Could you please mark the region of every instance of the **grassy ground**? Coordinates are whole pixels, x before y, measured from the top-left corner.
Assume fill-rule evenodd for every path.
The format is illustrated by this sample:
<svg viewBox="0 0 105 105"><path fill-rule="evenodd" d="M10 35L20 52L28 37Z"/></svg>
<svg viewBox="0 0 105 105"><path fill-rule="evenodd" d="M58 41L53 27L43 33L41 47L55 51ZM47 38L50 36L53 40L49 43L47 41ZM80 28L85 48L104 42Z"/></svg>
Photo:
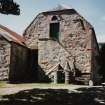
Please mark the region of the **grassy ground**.
<svg viewBox="0 0 105 105"><path fill-rule="evenodd" d="M6 85L6 82L4 82L0 81L0 88Z"/></svg>
<svg viewBox="0 0 105 105"><path fill-rule="evenodd" d="M91 87L78 85L74 85L54 84L34 84L12 84L0 83L0 105L105 105L105 90L104 88L100 86L96 87Z"/></svg>
<svg viewBox="0 0 105 105"><path fill-rule="evenodd" d="M13 94L18 92L22 90L31 89L37 88L42 89L69 89L73 91L77 88L80 87L87 87L89 86L85 86L79 85L81 86L77 85L71 85L57 84L47 84L43 83L45 84L41 83L43 84L36 83L22 84L11 84L3 83L4 82L0 83L0 95L8 95L6 94L10 95L8 94Z"/></svg>

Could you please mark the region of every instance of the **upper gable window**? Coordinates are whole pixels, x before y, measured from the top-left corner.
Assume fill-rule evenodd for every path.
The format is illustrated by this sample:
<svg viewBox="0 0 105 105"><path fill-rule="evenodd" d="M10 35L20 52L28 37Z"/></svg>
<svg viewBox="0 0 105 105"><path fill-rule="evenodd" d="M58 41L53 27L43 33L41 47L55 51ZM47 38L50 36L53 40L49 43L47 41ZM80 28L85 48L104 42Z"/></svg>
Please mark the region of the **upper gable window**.
<svg viewBox="0 0 105 105"><path fill-rule="evenodd" d="M58 21L58 20L57 16L53 16L51 20L54 21Z"/></svg>
<svg viewBox="0 0 105 105"><path fill-rule="evenodd" d="M50 38L55 40L59 40L59 25L60 27L59 23L58 18L57 16L53 16L51 20L50 27Z"/></svg>

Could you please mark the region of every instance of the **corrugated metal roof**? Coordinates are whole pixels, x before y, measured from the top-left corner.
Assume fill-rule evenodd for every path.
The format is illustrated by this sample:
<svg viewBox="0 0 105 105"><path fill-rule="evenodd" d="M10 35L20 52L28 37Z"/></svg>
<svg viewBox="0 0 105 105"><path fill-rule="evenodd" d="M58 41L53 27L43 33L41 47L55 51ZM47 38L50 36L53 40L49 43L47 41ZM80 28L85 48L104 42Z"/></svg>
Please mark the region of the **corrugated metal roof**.
<svg viewBox="0 0 105 105"><path fill-rule="evenodd" d="M24 38L15 32L6 27L2 25L0 25L0 35L1 35L9 41L11 42L12 41L22 45L24 45L25 40L24 39Z"/></svg>

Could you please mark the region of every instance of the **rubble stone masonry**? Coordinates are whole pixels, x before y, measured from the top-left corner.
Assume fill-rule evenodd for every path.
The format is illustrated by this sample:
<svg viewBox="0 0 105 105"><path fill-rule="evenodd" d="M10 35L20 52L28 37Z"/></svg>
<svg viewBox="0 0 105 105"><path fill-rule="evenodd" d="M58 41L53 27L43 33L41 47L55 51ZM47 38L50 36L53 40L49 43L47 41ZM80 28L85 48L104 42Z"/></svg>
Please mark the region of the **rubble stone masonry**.
<svg viewBox="0 0 105 105"><path fill-rule="evenodd" d="M83 73L87 73L91 76L88 78L91 78L93 74L91 73L97 74L97 69L98 64L92 62L93 58L94 58L95 62L97 62L95 58L95 56L98 56L98 49L97 42L94 31L93 27L81 16L73 9L65 10L44 12L38 15L24 32L24 36L26 40L26 44L29 48L34 49L38 49L38 63L43 71L45 72L45 74L53 68L58 64L60 64L63 68L65 72L65 66L67 62L68 62L71 69L75 68L77 70L82 74ZM51 23L59 23L59 28L58 39L53 39L50 34ZM93 65L96 68L94 69L93 69ZM55 20L52 19L56 18L55 19ZM40 76L39 76L40 78L42 77Z"/></svg>
<svg viewBox="0 0 105 105"><path fill-rule="evenodd" d="M10 49L11 45L2 37L0 35L0 80L8 80L9 73L10 67Z"/></svg>

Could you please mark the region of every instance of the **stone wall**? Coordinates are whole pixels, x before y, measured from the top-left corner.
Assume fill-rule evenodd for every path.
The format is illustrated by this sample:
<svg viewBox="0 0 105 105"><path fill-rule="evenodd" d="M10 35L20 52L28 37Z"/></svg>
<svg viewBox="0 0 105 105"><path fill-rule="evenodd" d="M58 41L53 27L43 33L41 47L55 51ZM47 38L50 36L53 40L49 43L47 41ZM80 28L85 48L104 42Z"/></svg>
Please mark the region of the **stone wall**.
<svg viewBox="0 0 105 105"><path fill-rule="evenodd" d="M95 32L92 28L91 34L93 35L92 39L93 45L92 43L93 48L92 53L92 63L91 61L92 67L92 73L91 77L93 80L93 82L94 80L96 84L102 83L101 82L101 78L102 80L100 73L101 71L101 67L100 62L104 62L102 61L100 61L100 56L99 47L97 47L98 45L98 43L94 43L97 41L95 34ZM101 60L102 60L102 59L101 58Z"/></svg>
<svg viewBox="0 0 105 105"><path fill-rule="evenodd" d="M66 51L64 47L63 49L63 45L62 47L58 42L51 40L47 40L47 41L45 40L41 41L43 40L39 40L38 49L39 47L38 51L38 55L39 53L38 58L38 63L43 71L45 72L45 77L48 73L49 74L48 77L50 78L52 74L48 72L53 68L58 64L59 64L63 67L65 67L65 66L68 61L71 66L73 65L73 60L74 60L70 53ZM42 81L44 77L39 75L39 77L41 77Z"/></svg>
<svg viewBox="0 0 105 105"><path fill-rule="evenodd" d="M75 58L76 68L77 68L83 73L90 73L91 69L91 56L92 52L91 51L92 47L91 44L91 40L92 34L90 33L91 27L89 23L87 23L87 21L83 19L84 18L80 16L80 15L76 13L77 14L68 15L64 14L62 15L63 21L60 22L61 26L60 39L60 41L67 51L71 53ZM94 43L96 43L95 41Z"/></svg>
<svg viewBox="0 0 105 105"><path fill-rule="evenodd" d="M68 60L69 61L70 61L71 64L73 60L73 56L72 58L71 54L70 54L65 50L66 49L62 47L58 42L51 40L46 41L42 40L44 41L39 41L38 48L39 51L38 55L39 53L38 59L39 57L38 62L38 64L40 64L42 68L45 72L48 72L49 70L50 69L54 66L59 63L59 65L60 63L63 68Z"/></svg>
<svg viewBox="0 0 105 105"><path fill-rule="evenodd" d="M10 67L10 48L11 46L9 42L5 40L1 35L0 37L0 80L8 80L9 73Z"/></svg>
<svg viewBox="0 0 105 105"><path fill-rule="evenodd" d="M98 49L97 42L95 39L94 41L92 40L96 38L95 35L94 33L93 35L93 27L81 16L75 11L73 10L65 10L63 11L45 12L41 14L39 14L29 27L26 30L24 34L24 38L25 36L27 46L32 49L37 49L39 50L38 57L38 62L41 68L46 72L55 65L57 64L55 63L60 63L61 65L65 65L65 63L68 59L68 57L76 59L75 60L75 67L82 73L87 73L91 76L91 72L96 73L95 70L96 70L95 63L91 63L97 61L94 59L95 61L93 61L92 56L94 55L93 52L94 48L95 48L97 53L98 53ZM52 20L53 16L56 16L60 25L59 38L59 40L55 40L51 39L49 31L50 29L50 23L52 23ZM72 60L69 60L69 62L72 62ZM94 64L94 68L93 65L93 64ZM70 65L72 65L71 63ZM95 73L94 75L96 75Z"/></svg>

